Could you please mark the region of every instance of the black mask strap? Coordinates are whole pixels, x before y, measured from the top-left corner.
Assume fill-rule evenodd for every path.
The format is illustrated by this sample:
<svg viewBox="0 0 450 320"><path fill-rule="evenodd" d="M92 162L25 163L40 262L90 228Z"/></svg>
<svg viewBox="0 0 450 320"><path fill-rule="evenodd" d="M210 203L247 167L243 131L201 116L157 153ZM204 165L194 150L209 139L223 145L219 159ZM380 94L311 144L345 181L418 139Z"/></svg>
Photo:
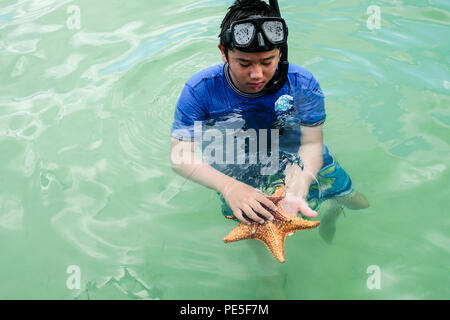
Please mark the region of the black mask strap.
<svg viewBox="0 0 450 320"><path fill-rule="evenodd" d="M283 87L287 78L289 65L288 58L288 48L287 43L279 48L282 55L279 62L278 67L278 73L276 77L274 76L266 86L263 91L268 94L274 93ZM279 17L281 17L280 11L277 0L269 0L270 5L277 11Z"/></svg>

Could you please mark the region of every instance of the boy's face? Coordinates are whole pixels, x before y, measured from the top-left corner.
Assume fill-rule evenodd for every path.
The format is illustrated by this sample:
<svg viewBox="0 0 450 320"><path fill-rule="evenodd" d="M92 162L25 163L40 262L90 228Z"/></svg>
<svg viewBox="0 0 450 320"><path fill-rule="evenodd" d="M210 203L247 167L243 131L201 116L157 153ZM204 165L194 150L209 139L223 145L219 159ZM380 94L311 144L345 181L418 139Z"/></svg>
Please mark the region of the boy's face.
<svg viewBox="0 0 450 320"><path fill-rule="evenodd" d="M272 78L276 70L281 54L279 49L274 49L270 51L250 53L240 51L236 49L228 50L228 61L225 55L225 48L221 45L218 46L222 53L222 60L229 63L229 67L230 75L234 85L240 90L246 93L257 93L263 90L266 85Z"/></svg>

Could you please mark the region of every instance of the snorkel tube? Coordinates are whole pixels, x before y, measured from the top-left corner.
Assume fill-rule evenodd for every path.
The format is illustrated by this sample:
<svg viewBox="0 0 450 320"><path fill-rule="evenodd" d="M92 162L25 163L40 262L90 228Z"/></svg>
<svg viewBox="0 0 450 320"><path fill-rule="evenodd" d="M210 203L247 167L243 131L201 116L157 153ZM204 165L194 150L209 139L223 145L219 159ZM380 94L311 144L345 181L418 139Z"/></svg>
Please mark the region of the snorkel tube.
<svg viewBox="0 0 450 320"><path fill-rule="evenodd" d="M272 78L266 86L263 91L268 94L277 92L284 84L287 78L289 65L288 58L288 51L287 40L286 43L280 47L281 57L278 66L278 74ZM279 6L277 0L269 0L269 4L277 11L279 17L281 17Z"/></svg>

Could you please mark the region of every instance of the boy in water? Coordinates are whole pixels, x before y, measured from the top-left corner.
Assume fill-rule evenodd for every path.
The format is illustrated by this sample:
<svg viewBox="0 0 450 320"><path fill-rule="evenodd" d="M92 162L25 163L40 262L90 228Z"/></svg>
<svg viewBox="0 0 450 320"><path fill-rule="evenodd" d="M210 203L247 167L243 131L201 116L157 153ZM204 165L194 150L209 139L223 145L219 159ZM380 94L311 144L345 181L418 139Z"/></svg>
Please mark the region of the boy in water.
<svg viewBox="0 0 450 320"><path fill-rule="evenodd" d="M271 1L271 6L260 0L236 0L222 21L219 48L224 63L202 70L187 81L176 106L174 122L172 128L172 151L171 160L173 169L180 174L220 193L224 202L223 215L233 215L243 223L257 222L262 223L267 219L272 220L273 216L266 208L276 208L261 189L268 191L277 183L285 183L286 196L281 202L287 213L314 218L317 214L318 205L325 200L334 199L342 206L352 209L368 208L368 202L362 194L354 190L349 176L339 165L323 143L322 127L325 120L324 97L318 82L309 71L287 61L287 26L280 16L277 1ZM196 137L194 127L199 121L203 124L208 123L219 124L222 129L228 126L235 128L238 122L241 130L259 129L279 130L279 168L276 174L265 176L256 170L261 166L212 165L201 160L180 162L174 159L194 159ZM334 226L339 210L323 218L321 226L324 239L330 241L334 233ZM271 153L278 151L273 147Z"/></svg>

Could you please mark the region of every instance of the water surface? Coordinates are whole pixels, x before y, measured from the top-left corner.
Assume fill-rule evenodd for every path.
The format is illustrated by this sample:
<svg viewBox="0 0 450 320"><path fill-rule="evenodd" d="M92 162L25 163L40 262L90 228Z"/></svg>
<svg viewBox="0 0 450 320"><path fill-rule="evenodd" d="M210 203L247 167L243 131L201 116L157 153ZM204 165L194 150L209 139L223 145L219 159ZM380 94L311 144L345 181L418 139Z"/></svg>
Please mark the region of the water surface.
<svg viewBox="0 0 450 320"><path fill-rule="evenodd" d="M235 226L220 215L220 202L215 192L175 175L169 166L170 130L175 104L185 82L195 72L220 62L218 43L219 24L232 0L132 1L1 0L0 5L0 278L2 299L337 299L449 299L450 228L449 211L450 114L449 109L449 4L445 1L343 1L280 1L281 10L290 28L289 60L310 70L319 81L326 97L325 142L352 178L356 189L368 196L371 207L361 211L347 210L338 220L333 243L324 242L317 229L297 233L286 242L287 263L279 264L258 241L224 244L221 239ZM376 265L382 273L379 290L367 287L368 267ZM380 7L380 29L369 29L367 9L371 4ZM80 289L68 289L68 266L80 267ZM326 203L319 211L322 218L329 208Z"/></svg>

